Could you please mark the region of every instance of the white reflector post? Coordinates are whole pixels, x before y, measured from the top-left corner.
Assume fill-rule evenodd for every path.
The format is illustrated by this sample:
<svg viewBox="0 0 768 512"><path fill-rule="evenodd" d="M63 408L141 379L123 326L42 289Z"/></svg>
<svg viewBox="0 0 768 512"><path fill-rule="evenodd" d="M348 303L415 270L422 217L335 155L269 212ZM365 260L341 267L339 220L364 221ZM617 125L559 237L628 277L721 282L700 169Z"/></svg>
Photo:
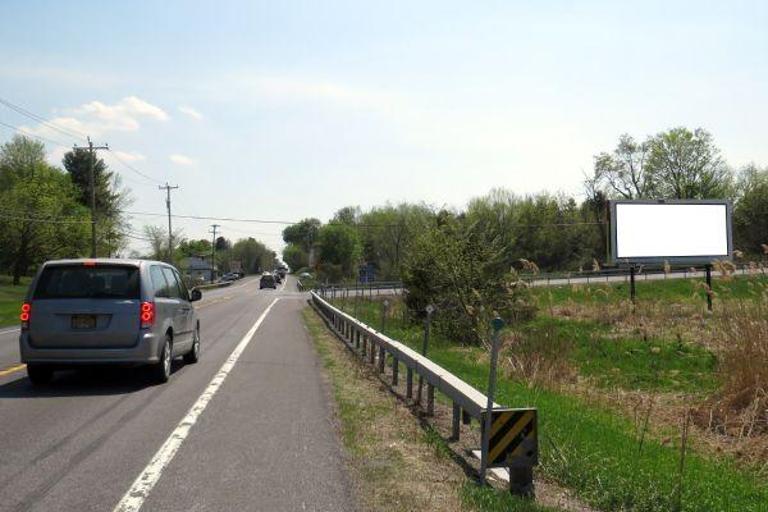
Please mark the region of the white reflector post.
<svg viewBox="0 0 768 512"><path fill-rule="evenodd" d="M731 215L730 204L725 201L667 201L661 202L639 201L616 201L611 203L612 259L618 263L634 264L667 262L682 264L708 264L717 259L730 259L732 250L731 239Z"/></svg>

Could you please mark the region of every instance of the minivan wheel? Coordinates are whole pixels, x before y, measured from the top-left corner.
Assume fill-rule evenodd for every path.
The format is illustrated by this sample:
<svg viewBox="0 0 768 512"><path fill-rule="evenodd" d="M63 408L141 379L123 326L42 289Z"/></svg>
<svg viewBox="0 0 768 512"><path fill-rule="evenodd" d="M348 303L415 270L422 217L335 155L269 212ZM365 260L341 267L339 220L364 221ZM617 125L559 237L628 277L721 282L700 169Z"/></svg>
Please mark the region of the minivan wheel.
<svg viewBox="0 0 768 512"><path fill-rule="evenodd" d="M194 335L191 350L183 356L184 364L193 364L198 362L200 357L200 337L199 328L195 328Z"/></svg>
<svg viewBox="0 0 768 512"><path fill-rule="evenodd" d="M29 378L33 385L45 385L51 382L53 375L53 371L48 365L34 364L27 364L27 373Z"/></svg>
<svg viewBox="0 0 768 512"><path fill-rule="evenodd" d="M160 361L152 366L151 369L153 380L159 383L164 383L168 381L171 373L172 347L172 342L170 336L166 336L160 356Z"/></svg>

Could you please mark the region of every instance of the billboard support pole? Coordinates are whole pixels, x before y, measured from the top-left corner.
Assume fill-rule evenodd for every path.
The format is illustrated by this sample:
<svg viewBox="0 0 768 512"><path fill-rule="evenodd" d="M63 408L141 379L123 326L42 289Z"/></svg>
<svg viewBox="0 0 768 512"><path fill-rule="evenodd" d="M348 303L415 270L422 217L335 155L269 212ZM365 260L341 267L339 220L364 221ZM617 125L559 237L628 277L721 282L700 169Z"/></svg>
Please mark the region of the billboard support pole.
<svg viewBox="0 0 768 512"><path fill-rule="evenodd" d="M711 275L712 265L708 263L705 267L706 274L707 296L707 303L708 311L713 311L712 296L712 277Z"/></svg>
<svg viewBox="0 0 768 512"><path fill-rule="evenodd" d="M630 298L633 305L635 304L636 298L636 291L635 278L636 272L635 267L633 264L630 268Z"/></svg>

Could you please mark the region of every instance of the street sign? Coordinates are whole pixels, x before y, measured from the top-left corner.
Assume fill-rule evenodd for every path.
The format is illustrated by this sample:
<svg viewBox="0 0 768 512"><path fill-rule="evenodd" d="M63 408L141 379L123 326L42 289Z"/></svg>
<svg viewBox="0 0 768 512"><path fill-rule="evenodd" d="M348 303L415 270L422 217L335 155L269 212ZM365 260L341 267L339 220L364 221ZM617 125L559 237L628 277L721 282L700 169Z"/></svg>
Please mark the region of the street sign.
<svg viewBox="0 0 768 512"><path fill-rule="evenodd" d="M613 262L627 265L650 264L709 265L715 260L730 259L732 255L732 238L731 205L727 200L682 200L630 201L611 201L611 258Z"/></svg>
<svg viewBox="0 0 768 512"><path fill-rule="evenodd" d="M497 408L492 410L487 462L487 467L532 466L538 464L537 408ZM482 424L484 429L486 413L484 411Z"/></svg>

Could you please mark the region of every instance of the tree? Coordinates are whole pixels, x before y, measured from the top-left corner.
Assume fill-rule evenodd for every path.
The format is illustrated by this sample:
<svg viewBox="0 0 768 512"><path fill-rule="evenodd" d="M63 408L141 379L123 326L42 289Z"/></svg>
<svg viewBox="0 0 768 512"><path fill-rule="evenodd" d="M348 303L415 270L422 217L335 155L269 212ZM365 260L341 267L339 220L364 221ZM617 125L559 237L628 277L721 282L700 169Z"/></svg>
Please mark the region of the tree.
<svg viewBox="0 0 768 512"><path fill-rule="evenodd" d="M286 264L294 271L309 266L309 261L308 254L298 245L290 242L283 250L282 257Z"/></svg>
<svg viewBox="0 0 768 512"><path fill-rule="evenodd" d="M319 232L320 262L323 269L335 278L344 277L351 277L355 272L362 254L362 245L356 228L341 224L329 224L322 227Z"/></svg>
<svg viewBox="0 0 768 512"><path fill-rule="evenodd" d="M741 194L739 199L735 204L733 216L734 244L736 248L753 255L762 253L762 244L768 244L768 169L761 170L754 166L750 166L742 171L739 187Z"/></svg>
<svg viewBox="0 0 768 512"><path fill-rule="evenodd" d="M288 244L294 244L302 248L304 252L309 253L313 245L318 239L318 233L322 223L319 219L313 218L306 218L296 224L286 227L283 231L283 240Z"/></svg>
<svg viewBox="0 0 768 512"><path fill-rule="evenodd" d="M96 154L84 149L79 148L64 154L63 164L77 190L77 199L80 204L89 209L91 208L91 192L90 179L91 165L93 165L94 173L95 196L97 227L97 247L98 253L110 256L126 245L126 235L129 225L122 211L132 203L129 192L121 188L120 176L110 171L103 159L98 158Z"/></svg>
<svg viewBox="0 0 768 512"><path fill-rule="evenodd" d="M240 261L244 270L249 273L259 273L263 271L274 267L274 263L275 253L269 249L262 243L251 237L245 239L241 239L234 243L231 250L232 259Z"/></svg>
<svg viewBox="0 0 768 512"><path fill-rule="evenodd" d="M683 126L656 135L649 142L649 153L646 169L653 183L656 194L661 198L696 199L730 198L734 195L733 175L720 154L719 150L715 145L711 134L703 129L698 128L692 132Z"/></svg>
<svg viewBox="0 0 768 512"><path fill-rule="evenodd" d="M145 225L143 229L145 239L150 247L151 254L149 254L149 259L160 260L165 260L169 254L168 247L168 233L164 227L149 225ZM171 254L178 255L178 243L183 240L183 231L180 229L174 229L173 236L174 247Z"/></svg>
<svg viewBox="0 0 768 512"><path fill-rule="evenodd" d="M75 190L68 176L45 162L44 145L17 135L11 142L4 144L0 150L0 203L6 216L0 218L0 262L4 268L12 270L14 284L19 284L21 275L26 275L30 268L48 259L63 257L78 257L87 252L89 217L85 208L78 204Z"/></svg>
<svg viewBox="0 0 768 512"><path fill-rule="evenodd" d="M360 218L362 214L359 206L348 206L340 209L336 212L331 222L334 223L343 224L352 226L357 224L360 222Z"/></svg>
<svg viewBox="0 0 768 512"><path fill-rule="evenodd" d="M620 197L624 199L641 199L651 197L654 191L654 184L647 169L650 143L648 141L639 143L628 134L622 134L616 149L611 153L602 152L594 157L593 188L600 188L610 195Z"/></svg>

